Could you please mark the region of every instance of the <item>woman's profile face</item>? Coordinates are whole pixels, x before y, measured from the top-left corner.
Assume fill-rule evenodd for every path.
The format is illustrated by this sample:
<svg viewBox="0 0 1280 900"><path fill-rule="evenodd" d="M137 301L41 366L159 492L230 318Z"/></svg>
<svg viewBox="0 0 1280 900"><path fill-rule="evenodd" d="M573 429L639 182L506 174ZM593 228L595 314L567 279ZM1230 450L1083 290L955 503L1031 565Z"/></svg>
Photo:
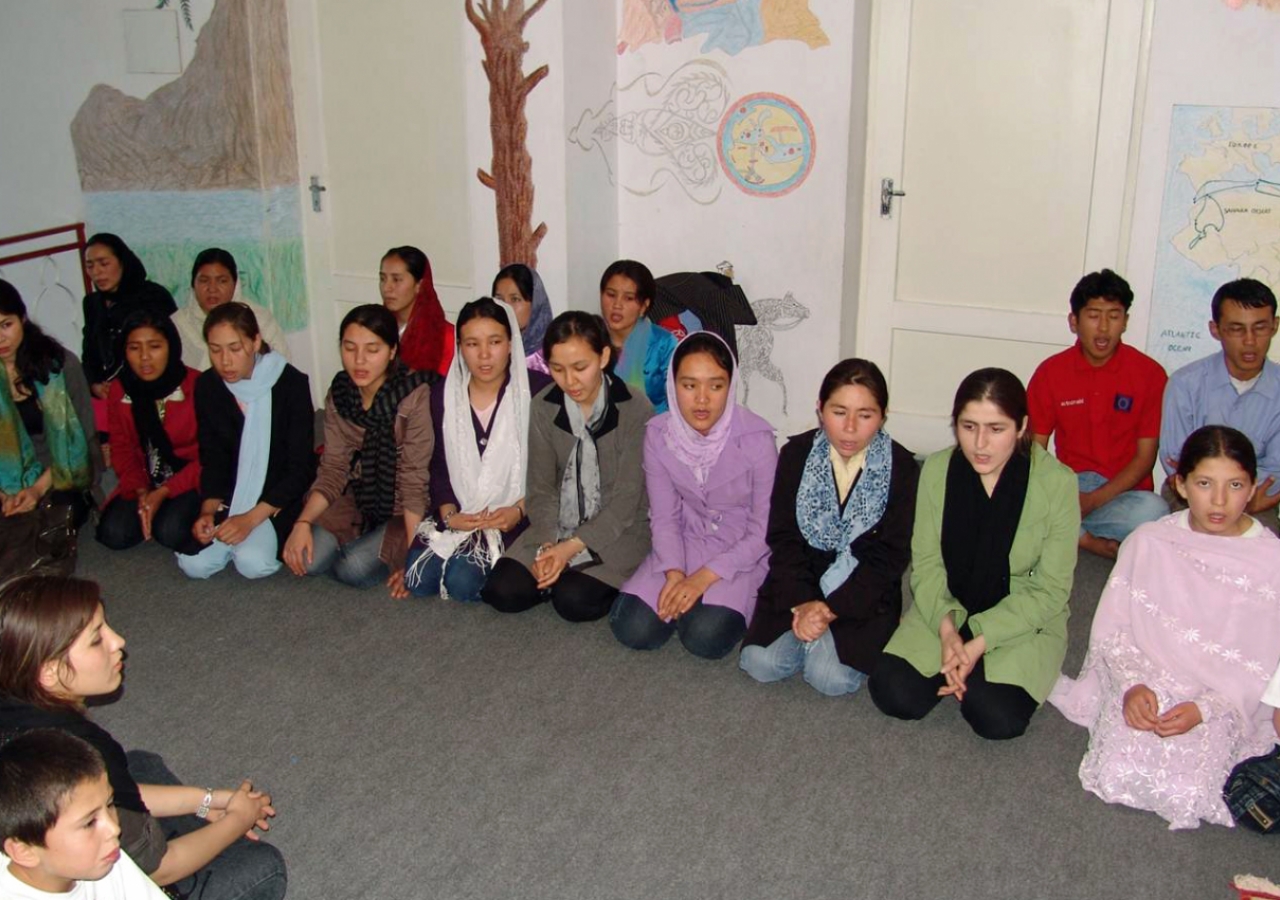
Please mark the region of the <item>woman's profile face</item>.
<svg viewBox="0 0 1280 900"><path fill-rule="evenodd" d="M874 394L865 386L860 384L842 385L834 391L819 408L821 425L829 443L845 462L864 450L884 423L885 414Z"/></svg>
<svg viewBox="0 0 1280 900"><path fill-rule="evenodd" d="M687 424L701 434L706 435L723 416L730 400L731 374L722 367L709 352L693 352L682 359L674 378L678 411Z"/></svg>
<svg viewBox="0 0 1280 900"><path fill-rule="evenodd" d="M95 244L88 247L85 252L85 269L96 290L105 293L111 293L118 289L123 273L122 265L113 251L105 244Z"/></svg>
<svg viewBox="0 0 1280 900"><path fill-rule="evenodd" d="M236 279L223 263L214 262L206 264L199 269L193 284L193 289L198 303L206 314L231 300L236 288Z"/></svg>
<svg viewBox="0 0 1280 900"><path fill-rule="evenodd" d="M42 667L40 678L44 688L54 694L70 699L79 699L110 694L118 688L122 680L124 639L106 624L103 607L99 605L93 618L75 639L63 660L48 660Z"/></svg>
<svg viewBox="0 0 1280 900"><path fill-rule="evenodd" d="M619 274L610 278L601 294L601 315L605 320L611 334L617 339L625 340L649 306L649 301L640 299L636 282L626 276Z"/></svg>
<svg viewBox="0 0 1280 900"><path fill-rule="evenodd" d="M380 265L379 280L380 294L384 306L396 316L398 322L403 325L408 321L419 286L420 280L415 280L403 259L398 256L390 256L382 260Z"/></svg>
<svg viewBox="0 0 1280 900"><path fill-rule="evenodd" d="M15 314L0 314L0 360L8 361L13 360L24 339L24 325L22 317Z"/></svg>
<svg viewBox="0 0 1280 900"><path fill-rule="evenodd" d="M232 383L248 379L252 376L256 361L256 355L260 352L262 340L260 335L250 340L230 323L224 322L211 327L206 340L211 365L225 382Z"/></svg>
<svg viewBox="0 0 1280 900"><path fill-rule="evenodd" d="M524 297L513 278L506 277L499 280L495 285L494 298L508 304L515 314L518 328L523 332L527 327L531 318L532 306L532 299Z"/></svg>
<svg viewBox="0 0 1280 900"><path fill-rule="evenodd" d="M396 351L374 332L361 325L352 322L343 333L341 343L341 356L344 369L358 388L376 390L385 380Z"/></svg>
<svg viewBox="0 0 1280 900"><path fill-rule="evenodd" d="M547 361L550 372L556 383L570 400L588 408L595 402L603 383L603 376L610 357L610 348L606 347L599 355L582 336L574 335L551 347L551 356Z"/></svg>
<svg viewBox="0 0 1280 900"><path fill-rule="evenodd" d="M468 320L461 328L459 337L462 356L474 383L487 386L501 383L507 372L511 351L511 341L503 324L485 316Z"/></svg>
<svg viewBox="0 0 1280 900"><path fill-rule="evenodd" d="M1236 536L1243 533L1252 524L1245 511L1256 489L1255 482L1238 462L1228 457L1203 458L1185 479L1178 475L1175 482L1178 492L1187 502L1190 510L1189 523L1192 530L1202 533L1226 536Z"/></svg>
<svg viewBox="0 0 1280 900"><path fill-rule="evenodd" d="M133 329L128 335L125 342L125 359L135 376L144 382L155 381L164 373L168 365L170 349L168 340L164 333L151 326L143 326Z"/></svg>
<svg viewBox="0 0 1280 900"><path fill-rule="evenodd" d="M957 417L955 426L957 441L968 462L979 475L998 478L1006 464L1016 451L1025 426L1025 420L1020 423L1011 418L990 400L980 400L967 403Z"/></svg>

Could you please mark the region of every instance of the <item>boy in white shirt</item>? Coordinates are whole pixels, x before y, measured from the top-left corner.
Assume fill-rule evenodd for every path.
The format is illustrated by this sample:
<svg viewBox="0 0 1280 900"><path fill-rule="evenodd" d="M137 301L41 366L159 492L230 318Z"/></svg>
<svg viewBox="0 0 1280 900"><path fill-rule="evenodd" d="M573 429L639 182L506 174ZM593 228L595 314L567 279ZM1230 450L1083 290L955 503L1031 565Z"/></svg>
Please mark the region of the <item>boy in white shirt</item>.
<svg viewBox="0 0 1280 900"><path fill-rule="evenodd" d="M57 729L38 729L24 733L0 749L0 840L4 846L0 859L0 897L15 900L163 900L165 894L120 850L118 821L104 763L96 750L83 740Z"/></svg>

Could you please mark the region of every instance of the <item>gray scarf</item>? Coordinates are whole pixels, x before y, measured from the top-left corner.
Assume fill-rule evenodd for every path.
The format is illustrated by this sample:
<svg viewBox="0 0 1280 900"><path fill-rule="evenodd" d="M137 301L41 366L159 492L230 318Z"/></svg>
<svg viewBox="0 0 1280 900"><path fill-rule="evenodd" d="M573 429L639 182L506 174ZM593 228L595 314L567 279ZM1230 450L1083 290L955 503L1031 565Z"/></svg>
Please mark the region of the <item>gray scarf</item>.
<svg viewBox="0 0 1280 900"><path fill-rule="evenodd" d="M595 431L605 419L609 405L609 376L605 375L592 407L589 421L585 419L580 406L566 395L564 406L571 431L577 441L569 455L561 483L557 540L562 541L574 535L581 523L591 519L599 512L601 496L599 460L595 439Z"/></svg>

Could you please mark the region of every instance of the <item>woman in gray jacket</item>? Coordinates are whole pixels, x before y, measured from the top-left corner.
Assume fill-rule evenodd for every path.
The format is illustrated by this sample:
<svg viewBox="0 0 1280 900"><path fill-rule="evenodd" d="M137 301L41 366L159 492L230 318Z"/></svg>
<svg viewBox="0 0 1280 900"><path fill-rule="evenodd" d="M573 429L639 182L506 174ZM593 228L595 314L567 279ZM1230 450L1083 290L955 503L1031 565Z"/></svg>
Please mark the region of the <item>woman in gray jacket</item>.
<svg viewBox="0 0 1280 900"><path fill-rule="evenodd" d="M653 411L648 401L608 372L614 355L604 322L599 316L572 310L557 317L545 333L544 352L554 382L533 398L529 415L528 468L525 502L530 526L494 566L482 592L482 599L501 612L521 612L547 600L568 621L590 621L606 616L621 584L649 553L648 503L642 464L644 429Z"/></svg>

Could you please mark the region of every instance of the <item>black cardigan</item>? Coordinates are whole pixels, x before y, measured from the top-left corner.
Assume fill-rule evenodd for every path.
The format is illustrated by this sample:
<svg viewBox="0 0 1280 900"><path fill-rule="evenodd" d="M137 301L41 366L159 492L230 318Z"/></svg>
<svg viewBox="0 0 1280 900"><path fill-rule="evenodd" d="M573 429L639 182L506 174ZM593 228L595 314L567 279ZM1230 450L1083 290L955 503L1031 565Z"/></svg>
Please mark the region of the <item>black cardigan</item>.
<svg viewBox="0 0 1280 900"><path fill-rule="evenodd" d="M89 384L98 384L114 378L124 361L117 358L120 330L128 314L138 309L147 309L164 316L171 316L178 308L167 288L150 281L144 281L131 288L121 285L116 294L104 294L96 291L85 296L83 302L84 325L81 361Z"/></svg>
<svg viewBox="0 0 1280 900"><path fill-rule="evenodd" d="M902 576L909 562L919 468L911 453L894 441L892 445L892 470L887 507L879 523L856 539L850 549L859 562L852 576L825 601L838 618L830 626L841 663L869 675L898 624L902 610ZM767 646L791 628L792 606L823 598L819 579L837 556L834 551L821 551L809 545L800 531L796 513L796 498L816 430L791 437L779 454L766 537L771 552L768 574L759 594L756 610L743 644Z"/></svg>
<svg viewBox="0 0 1280 900"><path fill-rule="evenodd" d="M314 417L308 377L287 363L272 391L271 445L264 485L260 500L281 509L271 520L276 532L279 555L302 508L305 496L315 476ZM213 368L202 373L196 381L195 394L201 468L201 498L218 498L229 504L234 493L244 416L231 392Z"/></svg>

